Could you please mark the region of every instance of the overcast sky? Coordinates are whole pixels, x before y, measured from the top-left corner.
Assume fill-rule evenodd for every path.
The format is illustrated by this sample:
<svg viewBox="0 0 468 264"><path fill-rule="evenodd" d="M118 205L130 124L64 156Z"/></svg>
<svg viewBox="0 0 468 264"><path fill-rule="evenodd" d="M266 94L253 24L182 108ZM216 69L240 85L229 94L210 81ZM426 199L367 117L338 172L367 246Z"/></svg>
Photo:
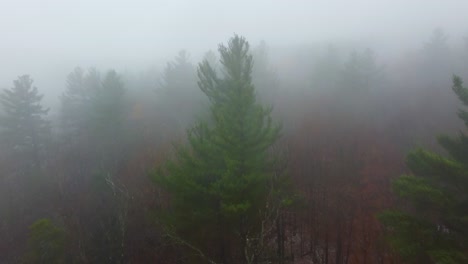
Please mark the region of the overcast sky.
<svg viewBox="0 0 468 264"><path fill-rule="evenodd" d="M58 0L0 0L0 88L10 87L13 79L24 73L30 73L43 91L49 86L65 83L65 73L70 72L75 65L105 67L114 67L121 70L133 68L138 69L170 59L181 49L185 48L193 54L199 54L209 49L215 49L220 42L224 42L234 33L243 34L253 45L263 39L271 46L279 45L300 44L337 39L367 39L381 44L390 43L409 46L429 35L434 28L441 27L452 37L461 37L464 32L468 33L468 1L464 0L277 0L240 0L234 1L212 0ZM62 79L51 81L49 77L62 74Z"/></svg>

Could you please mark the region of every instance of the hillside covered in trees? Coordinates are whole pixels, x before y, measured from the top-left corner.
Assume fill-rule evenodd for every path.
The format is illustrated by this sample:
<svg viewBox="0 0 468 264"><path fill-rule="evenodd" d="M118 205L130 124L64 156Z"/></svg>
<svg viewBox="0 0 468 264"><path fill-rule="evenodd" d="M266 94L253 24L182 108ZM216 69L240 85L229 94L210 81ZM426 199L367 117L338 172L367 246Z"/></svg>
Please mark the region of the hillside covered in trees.
<svg viewBox="0 0 468 264"><path fill-rule="evenodd" d="M435 32L417 56L384 65L371 49L355 50L341 57L337 47L325 47L310 63L298 60L293 52L284 54L285 65L272 66L265 42L252 49L245 38L236 35L219 46L219 53L209 52L197 66L192 63L187 52L183 50L167 65L160 78L154 81L146 75L135 77L108 70L75 68L66 78L57 119L51 118L43 104L40 90L29 75L20 76L1 96L1 204L0 252L2 263L342 263L464 263L467 259L467 192L466 137L462 128L466 119L467 91L460 77L452 77L450 69L455 68L462 74L468 72L467 65L451 59L468 55L468 50L450 50L442 31ZM295 79L281 78L281 71L296 71L295 67L309 69ZM441 131L450 136L439 136L439 146L434 140ZM402 69L400 65L407 65L413 72Z"/></svg>
<svg viewBox="0 0 468 264"><path fill-rule="evenodd" d="M339 39L281 44L249 38L237 33L213 43L218 48L204 49L202 36L186 35L187 49L167 53L168 60L144 55L145 60L155 60L145 67L122 66L116 58L107 63L85 59L67 61L58 49L54 54L65 62L54 69L48 68L48 61L42 61L38 69L29 65L5 82L0 71L0 263L92 263L107 264L121 263L302 264L331 264L468 263L468 38L436 28L422 39L412 38L412 46L395 42L374 45L370 40L355 41ZM40 54L41 49L30 42L2 52L20 60L23 56L37 63L29 48ZM119 27L119 42L100 50L104 54L122 44L137 59L138 50L125 46L124 36L138 36L138 30ZM92 50L83 39L81 57L92 56ZM48 78L32 75L54 70ZM231 17L218 5L219 13ZM244 11L246 21L253 11ZM10 70L6 59L3 72ZM183 37L171 35L170 41ZM60 45L68 42L57 37ZM258 19L258 28L262 28L262 20Z"/></svg>

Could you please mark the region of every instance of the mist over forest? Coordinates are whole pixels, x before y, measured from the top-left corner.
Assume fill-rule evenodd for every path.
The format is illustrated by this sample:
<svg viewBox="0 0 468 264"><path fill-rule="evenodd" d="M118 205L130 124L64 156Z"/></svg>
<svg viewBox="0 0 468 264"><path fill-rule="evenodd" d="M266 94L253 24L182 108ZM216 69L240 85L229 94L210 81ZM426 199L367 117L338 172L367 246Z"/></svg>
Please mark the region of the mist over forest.
<svg viewBox="0 0 468 264"><path fill-rule="evenodd" d="M399 263L468 263L468 85L468 18L468 3L453 0L375 1L251 1L177 0L97 1L19 0L0 3L0 263L226 263L318 263L322 264Z"/></svg>

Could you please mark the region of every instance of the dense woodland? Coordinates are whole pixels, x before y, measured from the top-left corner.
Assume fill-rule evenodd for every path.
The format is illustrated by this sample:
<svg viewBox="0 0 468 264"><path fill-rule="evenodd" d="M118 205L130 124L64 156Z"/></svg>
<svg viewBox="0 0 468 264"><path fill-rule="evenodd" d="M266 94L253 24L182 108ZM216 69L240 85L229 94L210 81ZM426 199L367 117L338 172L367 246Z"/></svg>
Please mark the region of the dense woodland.
<svg viewBox="0 0 468 264"><path fill-rule="evenodd" d="M0 263L362 263L468 263L468 139L465 133L468 125L468 91L462 80L468 80L468 40L453 35L450 42L443 30L436 30L414 50L409 49L389 58L379 55L379 51L357 45L338 43L277 50L269 48L265 42L252 46L242 37L236 35L222 43L217 51L208 51L201 62L192 61L189 51L180 51L161 73L150 70L140 74L127 74L108 69L76 67L64 78L60 105L50 109L44 103L41 83L34 82L34 76L21 75L0 93Z"/></svg>

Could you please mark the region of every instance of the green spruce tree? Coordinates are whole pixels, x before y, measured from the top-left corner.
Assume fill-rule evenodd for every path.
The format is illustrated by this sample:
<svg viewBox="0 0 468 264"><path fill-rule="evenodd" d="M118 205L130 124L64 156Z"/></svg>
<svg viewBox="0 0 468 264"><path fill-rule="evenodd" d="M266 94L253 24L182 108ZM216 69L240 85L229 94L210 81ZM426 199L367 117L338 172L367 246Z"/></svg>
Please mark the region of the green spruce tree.
<svg viewBox="0 0 468 264"><path fill-rule="evenodd" d="M412 263L468 263L468 136L461 131L458 137L439 136L438 140L440 144L448 153L448 158L422 149L418 149L410 153L407 158L407 165L412 173L408 175L403 175L394 181L393 188L398 197L405 201L405 207L400 210L386 211L380 215L380 219L389 231L389 241L404 259ZM463 87L461 79L455 76L453 80L453 90L464 105L468 107L468 89ZM460 110L458 115L468 127L468 111Z"/></svg>
<svg viewBox="0 0 468 264"><path fill-rule="evenodd" d="M190 61L189 54L183 50L178 53L172 62L168 62L163 74L159 89L157 91L157 105L167 121L166 122L171 128L173 130L183 132L183 130L186 126L194 121L196 116L202 112L203 93L197 88L197 79L196 70Z"/></svg>
<svg viewBox="0 0 468 264"><path fill-rule="evenodd" d="M97 162L97 166L93 174L91 198L95 201L92 209L97 210L94 219L90 219L92 234L89 251L96 263L125 263L125 257L124 250L126 229L127 201L128 197L125 188L118 179L119 172L121 165L128 157L128 138L125 123L127 111L125 94L126 90L120 74L113 70L109 70L104 76L96 90L92 99L90 117L91 137L94 144L93 149Z"/></svg>
<svg viewBox="0 0 468 264"><path fill-rule="evenodd" d="M37 87L32 85L33 81L28 75L23 75L14 81L14 87L10 89L5 89L0 96L0 102L3 108L3 114L0 118L0 130L2 142L9 153L17 155L17 158L23 159L27 165L31 165L36 168L41 165L41 156L44 152L45 144L49 135L50 129L50 123L44 118L50 110L43 107L41 103L43 96L39 94Z"/></svg>
<svg viewBox="0 0 468 264"><path fill-rule="evenodd" d="M273 122L270 116L271 108L266 108L256 102L255 89L251 81L252 57L249 53L249 43L243 38L236 35L229 41L228 46L220 45L219 50L222 76L218 76L217 72L206 59L198 67L199 87L210 100L210 120L201 121L188 131L188 146L177 147L176 159L160 169L155 178L157 182L170 196L170 207L162 213L161 221L172 238L188 247L192 252L201 257L203 264L208 260L223 263L251 263L257 260L262 248L266 233L266 224L275 216L283 198L278 176L273 172L273 160L270 155L269 149L279 137L280 127Z"/></svg>
<svg viewBox="0 0 468 264"><path fill-rule="evenodd" d="M93 263L125 263L125 258L124 250L128 204L128 197L125 186L118 179L121 166L128 156L128 136L126 132L126 106L125 87L121 77L116 71L110 70L102 76L95 68L85 72L77 67L67 78L67 87L62 97L62 107L63 141L70 144L64 153L64 166L68 166L68 178L74 181L73 189L83 193L81 203L86 205L80 214L76 216L78 221L83 225L84 231L79 245L83 255ZM67 199L74 199L72 195Z"/></svg>
<svg viewBox="0 0 468 264"><path fill-rule="evenodd" d="M91 69L87 72L78 67L77 66L67 77L67 84L65 92L61 95L61 129L66 141L78 141L80 137L88 131L85 130L89 128L90 115L92 108L92 98L94 98L100 84L100 78L98 73L95 69Z"/></svg>

